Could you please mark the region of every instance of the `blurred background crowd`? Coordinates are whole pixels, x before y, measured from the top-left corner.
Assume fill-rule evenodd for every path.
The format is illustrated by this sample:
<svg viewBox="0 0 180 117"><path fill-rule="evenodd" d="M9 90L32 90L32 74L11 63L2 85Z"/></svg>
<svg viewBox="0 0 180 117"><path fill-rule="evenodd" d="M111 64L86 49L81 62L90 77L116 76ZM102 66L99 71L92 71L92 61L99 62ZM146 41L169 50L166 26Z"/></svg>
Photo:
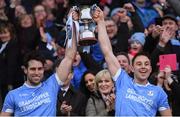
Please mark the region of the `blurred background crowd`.
<svg viewBox="0 0 180 117"><path fill-rule="evenodd" d="M40 51L46 59L44 80L54 73L55 68L63 58L65 53L65 48L64 44L66 37L65 25L67 20L67 14L72 6L84 4L91 5L95 3L103 10L105 18L106 28L113 50L122 68L125 69L128 74L132 75L131 62L132 58L138 53L143 51L147 53L151 56L151 62L153 70L149 82L162 87L168 95L169 103L172 109L173 115L180 115L180 88L179 79L180 81L180 15L180 0L0 0L0 108L1 108L5 97L8 92L9 91L22 85L26 79L23 72L23 59L26 53L36 50ZM64 100L72 106L72 115L99 115L114 115L114 105L113 101L106 101L108 98L107 93L111 95L111 97L115 97L114 90L114 84L108 71L103 69L107 67L98 42L95 45L78 47L78 51L73 64L72 73L69 77L69 81L67 85L71 86L70 92L65 94L65 99L62 94L59 94L57 115L68 115L68 112L61 110L61 105L65 103ZM173 82L169 83L166 80L163 72L159 68L159 56L165 54L175 54L176 58L176 69L172 71L172 78ZM101 87L103 77L108 84L108 88L106 90Z"/></svg>

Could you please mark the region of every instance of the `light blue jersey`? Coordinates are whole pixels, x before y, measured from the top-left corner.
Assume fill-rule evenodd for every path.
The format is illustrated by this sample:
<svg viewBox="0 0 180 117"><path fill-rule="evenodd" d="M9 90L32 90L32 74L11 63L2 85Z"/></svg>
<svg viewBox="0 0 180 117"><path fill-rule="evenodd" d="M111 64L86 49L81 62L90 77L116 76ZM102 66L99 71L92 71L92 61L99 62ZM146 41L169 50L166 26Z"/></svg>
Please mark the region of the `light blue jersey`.
<svg viewBox="0 0 180 117"><path fill-rule="evenodd" d="M57 97L61 82L56 74L53 74L52 76L38 86L34 87L27 85L26 83L22 86L16 89L9 92L6 97L5 100L2 111L5 112L14 113L15 116L55 116L56 114L56 105Z"/></svg>
<svg viewBox="0 0 180 117"><path fill-rule="evenodd" d="M158 109L160 111L166 110L169 106L166 93L165 93L161 87L153 85L149 83L145 85L140 85L134 82L133 80L124 70L120 69L119 69L114 78L116 89L116 96L115 115L118 116L155 116Z"/></svg>

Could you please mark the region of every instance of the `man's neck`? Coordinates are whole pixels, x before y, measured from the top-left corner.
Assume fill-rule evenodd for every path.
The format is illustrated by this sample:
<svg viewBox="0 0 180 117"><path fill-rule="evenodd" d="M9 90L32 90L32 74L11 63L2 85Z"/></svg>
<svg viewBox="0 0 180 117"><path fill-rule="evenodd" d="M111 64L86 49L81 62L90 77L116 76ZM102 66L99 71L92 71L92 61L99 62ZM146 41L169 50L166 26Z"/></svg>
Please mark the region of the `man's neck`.
<svg viewBox="0 0 180 117"><path fill-rule="evenodd" d="M136 78L134 78L134 82L137 84L141 85L145 85L144 86L148 84L148 80L140 80Z"/></svg>
<svg viewBox="0 0 180 117"><path fill-rule="evenodd" d="M36 84L38 85L33 85L29 83L27 81L23 84L30 88L36 88L41 86L42 84L43 83Z"/></svg>

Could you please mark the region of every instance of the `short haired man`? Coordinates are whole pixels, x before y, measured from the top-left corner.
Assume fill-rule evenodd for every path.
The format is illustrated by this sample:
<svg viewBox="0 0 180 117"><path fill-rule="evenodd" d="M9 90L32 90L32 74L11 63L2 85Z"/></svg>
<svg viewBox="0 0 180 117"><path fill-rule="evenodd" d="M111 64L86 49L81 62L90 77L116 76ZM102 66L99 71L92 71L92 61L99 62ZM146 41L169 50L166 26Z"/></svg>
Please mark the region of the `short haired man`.
<svg viewBox="0 0 180 117"><path fill-rule="evenodd" d="M121 67L118 62L117 58L114 56L110 42L108 38L105 26L104 18L103 13L100 8L97 8L93 15L93 20L97 23L98 31L98 39L107 64L110 72L114 77L115 84L116 88L116 96L115 111L115 115L118 116L155 116L157 111L158 110L159 110L161 115L164 116L171 116L171 112L168 104L167 97L166 93L163 90L163 89L157 86L152 85L148 82L148 78L152 70L150 61L148 57L142 54L138 54L134 57L132 65L133 65L134 79L128 77L130 77Z"/></svg>
<svg viewBox="0 0 180 117"><path fill-rule="evenodd" d="M159 61L159 57L160 55L169 54L175 54L177 58L177 65L177 69L172 72L173 74L177 76L178 81L180 81L180 65L178 63L180 63L180 41L177 37L178 26L176 17L175 16L171 14L166 14L162 19L162 31L160 35L159 41L156 47L152 53L151 56L152 56L151 60L152 62L153 70L155 70L159 69L159 65L158 67L157 64ZM180 102L176 98L172 98L174 103L172 105L172 112L174 116L175 116L179 115L180 111L179 112L180 108L179 104ZM171 96L178 97L175 95L179 95L177 93L173 93L173 95Z"/></svg>
<svg viewBox="0 0 180 117"><path fill-rule="evenodd" d="M129 75L131 72L131 70L130 59L127 53L124 52L120 52L115 54L118 61L122 69L124 69Z"/></svg>
<svg viewBox="0 0 180 117"><path fill-rule="evenodd" d="M80 92L79 90L74 90L76 89L72 86L71 81L73 77L73 72L69 74L68 77L61 88L61 92L58 94L57 109L57 115L60 116L84 116L85 114L86 100L85 95Z"/></svg>
<svg viewBox="0 0 180 117"><path fill-rule="evenodd" d="M26 78L27 78L24 84L20 87L9 92L6 97L4 103L0 116L9 116L14 114L16 116L55 116L56 114L56 105L58 92L60 88L64 81L68 78L68 74L70 73L73 61L76 54L77 47L76 46L76 42L75 35L73 35L72 43L72 47L68 48L69 47L66 48L65 57L57 68L56 72L45 81L41 82L44 76L44 65L45 61L43 57L39 52L34 51L28 54L25 59L24 66L24 73L26 74Z"/></svg>
<svg viewBox="0 0 180 117"><path fill-rule="evenodd" d="M152 53L152 62L153 68L154 68L158 67L156 66L159 60L159 55L166 54L176 54L177 58L177 62L180 63L180 43L179 39L176 38L178 29L177 21L175 16L171 14L169 14L165 15L162 19L162 30L160 36L159 41L156 47ZM176 74L180 76L180 64L178 67L178 73Z"/></svg>

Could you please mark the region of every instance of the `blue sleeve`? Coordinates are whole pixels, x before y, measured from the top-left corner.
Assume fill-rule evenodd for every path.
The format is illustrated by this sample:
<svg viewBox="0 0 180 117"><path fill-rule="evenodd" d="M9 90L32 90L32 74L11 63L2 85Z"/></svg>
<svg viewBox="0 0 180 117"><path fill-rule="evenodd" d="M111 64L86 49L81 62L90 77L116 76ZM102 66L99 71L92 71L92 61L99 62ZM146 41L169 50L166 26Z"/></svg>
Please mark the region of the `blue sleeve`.
<svg viewBox="0 0 180 117"><path fill-rule="evenodd" d="M63 82L59 80L59 79L56 73L52 75L45 81L45 83L47 86L47 88L52 88L52 90L54 93L58 93L59 90L61 85L63 84Z"/></svg>
<svg viewBox="0 0 180 117"><path fill-rule="evenodd" d="M168 102L168 96L167 95L162 88L159 87L160 92L159 90L159 96L158 109L160 111L166 110L166 109L170 108Z"/></svg>
<svg viewBox="0 0 180 117"><path fill-rule="evenodd" d="M14 97L11 92L9 92L6 97L4 101L3 108L2 107L2 112L14 113L14 107L15 109L14 104L15 106L14 102L15 104L14 100L13 96Z"/></svg>
<svg viewBox="0 0 180 117"><path fill-rule="evenodd" d="M121 88L122 87L128 84L132 78L122 69L120 68L117 72L115 76L114 75L113 79L115 82L116 90L120 90Z"/></svg>

